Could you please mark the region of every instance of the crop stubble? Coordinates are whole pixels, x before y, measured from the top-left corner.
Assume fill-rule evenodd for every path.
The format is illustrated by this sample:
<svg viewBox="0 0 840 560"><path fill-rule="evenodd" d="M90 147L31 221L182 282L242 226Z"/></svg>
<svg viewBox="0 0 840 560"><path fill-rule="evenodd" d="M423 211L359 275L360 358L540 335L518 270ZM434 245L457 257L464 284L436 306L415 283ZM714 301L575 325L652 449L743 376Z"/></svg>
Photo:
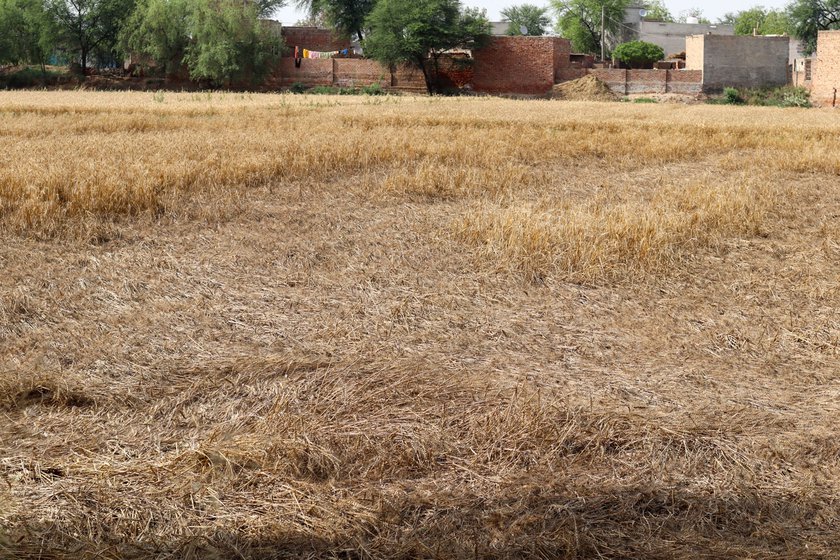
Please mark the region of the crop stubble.
<svg viewBox="0 0 840 560"><path fill-rule="evenodd" d="M0 411L0 543L11 556L130 557L438 556L443 557L827 557L839 550L840 445L834 435L838 412L838 306L840 117L828 111L511 101L494 99L344 98L224 94L132 94L0 93Z"/></svg>

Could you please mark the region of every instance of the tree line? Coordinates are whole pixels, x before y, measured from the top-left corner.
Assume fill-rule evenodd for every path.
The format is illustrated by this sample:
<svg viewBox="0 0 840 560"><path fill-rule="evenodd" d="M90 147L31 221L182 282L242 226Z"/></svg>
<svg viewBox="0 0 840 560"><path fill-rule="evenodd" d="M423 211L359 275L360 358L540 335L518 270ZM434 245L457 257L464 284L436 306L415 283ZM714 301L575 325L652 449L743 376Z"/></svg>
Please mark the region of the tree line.
<svg viewBox="0 0 840 560"><path fill-rule="evenodd" d="M29 65L68 64L83 72L90 67L119 66L128 55L143 55L165 73L185 68L191 79L218 85L244 80L259 81L273 59L281 55L285 48L279 35L264 20L287 0L0 0L0 65ZM459 0L298 0L298 6L308 13L309 19L332 27L340 34L360 41L367 55L387 65L407 63L422 69L429 91L436 89L438 64L442 52L455 48L471 48L483 43L490 29L484 11L464 7ZM571 41L576 52L600 52L602 8L609 33L618 31L631 0L551 0L550 8L527 4L512 6L502 11L510 34L542 35L551 26L550 10L554 12L554 30ZM732 24L739 34L789 34L802 39L809 53L815 49L818 30L840 28L840 0L794 0L785 10L769 10L759 6L723 17L719 22ZM706 21L700 9L689 10L674 17L660 0L649 0L646 18L664 21L684 21L691 17Z"/></svg>
<svg viewBox="0 0 840 560"><path fill-rule="evenodd" d="M67 64L83 71L89 67L121 67L128 54L140 54L148 57L166 72L182 65L187 68L192 79L220 82L261 74L267 60L282 48L280 40L260 19L272 13L282 0L265 0L244 3L240 0L0 0L0 64L35 64L43 68L48 64Z"/></svg>

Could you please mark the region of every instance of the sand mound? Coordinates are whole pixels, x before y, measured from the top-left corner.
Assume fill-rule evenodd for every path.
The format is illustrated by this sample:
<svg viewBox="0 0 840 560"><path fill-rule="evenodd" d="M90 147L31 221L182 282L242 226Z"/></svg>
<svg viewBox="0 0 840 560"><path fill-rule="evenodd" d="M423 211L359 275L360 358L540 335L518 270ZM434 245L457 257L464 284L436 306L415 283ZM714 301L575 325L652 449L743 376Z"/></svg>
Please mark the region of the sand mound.
<svg viewBox="0 0 840 560"><path fill-rule="evenodd" d="M614 101L618 98L611 91L606 83L593 76L589 75L578 79L555 85L552 91L552 98L568 100L589 101Z"/></svg>

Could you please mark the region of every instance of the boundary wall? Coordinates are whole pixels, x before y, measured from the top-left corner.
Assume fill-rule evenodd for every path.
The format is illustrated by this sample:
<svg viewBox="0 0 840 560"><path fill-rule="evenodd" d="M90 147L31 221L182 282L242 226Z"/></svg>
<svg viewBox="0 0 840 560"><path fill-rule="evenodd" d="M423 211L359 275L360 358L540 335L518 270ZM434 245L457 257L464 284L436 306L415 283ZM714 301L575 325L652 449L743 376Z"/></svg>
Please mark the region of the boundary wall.
<svg viewBox="0 0 840 560"><path fill-rule="evenodd" d="M652 93L673 93L693 95L701 94L703 87L703 72L696 70L641 70L619 69L591 69L569 68L560 70L556 77L558 83L577 79L588 75L592 75L606 83L612 92L618 95Z"/></svg>
<svg viewBox="0 0 840 560"><path fill-rule="evenodd" d="M359 87L377 83L383 88L394 91L415 92L426 92L424 77L420 71L411 67L403 66L390 70L373 60L353 58L311 59L302 59L298 68L292 58L286 57L281 59L267 78L265 85L270 89L287 88L297 83L310 87L318 86Z"/></svg>

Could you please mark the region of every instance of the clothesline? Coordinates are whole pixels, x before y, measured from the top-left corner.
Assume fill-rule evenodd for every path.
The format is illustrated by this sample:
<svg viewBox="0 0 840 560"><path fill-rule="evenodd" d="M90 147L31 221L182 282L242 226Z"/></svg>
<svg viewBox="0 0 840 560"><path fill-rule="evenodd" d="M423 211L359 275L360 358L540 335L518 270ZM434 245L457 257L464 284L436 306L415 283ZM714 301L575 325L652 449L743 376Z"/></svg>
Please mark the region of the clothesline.
<svg viewBox="0 0 840 560"><path fill-rule="evenodd" d="M345 49L333 51L314 51L306 49L303 49L303 58L311 58L315 59L332 58L335 56L342 55L355 54L354 49Z"/></svg>
<svg viewBox="0 0 840 560"><path fill-rule="evenodd" d="M295 59L307 58L312 59L329 59L340 55L343 56L353 56L356 54L354 48L331 51L317 51L306 49L301 49L296 46L295 49Z"/></svg>

